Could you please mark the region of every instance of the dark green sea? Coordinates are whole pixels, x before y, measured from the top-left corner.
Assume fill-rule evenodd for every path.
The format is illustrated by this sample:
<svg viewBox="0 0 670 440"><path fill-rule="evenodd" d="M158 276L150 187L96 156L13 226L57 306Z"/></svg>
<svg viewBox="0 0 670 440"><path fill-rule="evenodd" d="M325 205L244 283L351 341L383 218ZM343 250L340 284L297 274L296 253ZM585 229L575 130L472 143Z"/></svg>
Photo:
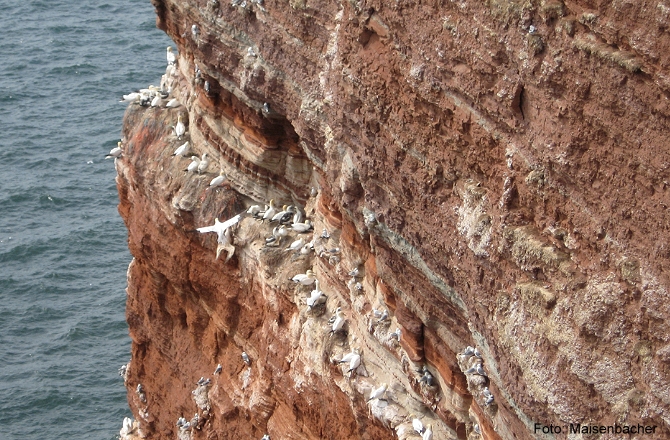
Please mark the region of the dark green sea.
<svg viewBox="0 0 670 440"><path fill-rule="evenodd" d="M28 440L117 439L124 416L130 416L123 382L116 370L129 360L130 341L124 317L126 296L126 270L131 258L127 248L127 233L117 210L114 162L103 157L119 141L124 105L117 102L123 93L157 83L165 69L165 48L171 40L155 27L155 15L149 0L78 1L72 0L0 0L0 43L2 58L0 69L0 405L3 421L0 438Z"/></svg>

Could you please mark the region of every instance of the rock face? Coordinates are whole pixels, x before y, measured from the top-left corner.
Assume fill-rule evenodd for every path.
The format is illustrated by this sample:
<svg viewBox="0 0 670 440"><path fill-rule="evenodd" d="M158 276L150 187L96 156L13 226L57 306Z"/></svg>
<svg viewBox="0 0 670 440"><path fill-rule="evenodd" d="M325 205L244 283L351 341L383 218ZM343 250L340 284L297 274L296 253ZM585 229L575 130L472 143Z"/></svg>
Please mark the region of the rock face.
<svg viewBox="0 0 670 440"><path fill-rule="evenodd" d="M127 224L133 261L128 270L127 318L133 343L126 379L130 406L139 424L132 427L142 438L239 439L352 439L421 438L412 428L412 414L432 427L435 439L529 439L541 437L537 427L558 426L563 431L545 438L565 438L570 424L656 426L652 439L665 437L670 427L670 301L668 292L670 264L670 150L667 137L670 132L670 3L569 1L389 2L154 0L158 24L177 44L179 55L163 80L183 105L177 108L129 106L124 122L124 155L116 161L121 214ZM216 260L216 234L200 234L194 229L227 219L255 204L298 205L314 225L314 233L291 232L277 248L264 245L274 226L246 216L233 230L232 245ZM189 160L170 155L187 138L193 155L207 153L211 163L201 174L184 172ZM288 280L311 267L327 300L310 311L305 302L314 288ZM306 254L284 250L301 235L315 247ZM329 320L339 306L346 320L343 330L331 334ZM362 364L353 371L339 359L357 348ZM181 114L188 133L179 141L172 130ZM205 189L221 169L228 177L223 187ZM389 385L382 399L368 399L384 382ZM477 347L478 355L462 354L466 346Z"/></svg>

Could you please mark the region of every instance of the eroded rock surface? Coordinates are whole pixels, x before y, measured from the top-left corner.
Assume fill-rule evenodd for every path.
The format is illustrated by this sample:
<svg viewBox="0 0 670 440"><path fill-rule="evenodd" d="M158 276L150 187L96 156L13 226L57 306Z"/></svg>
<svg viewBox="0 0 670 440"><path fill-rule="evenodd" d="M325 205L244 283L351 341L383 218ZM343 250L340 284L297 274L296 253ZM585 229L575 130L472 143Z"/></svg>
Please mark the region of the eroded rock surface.
<svg viewBox="0 0 670 440"><path fill-rule="evenodd" d="M158 24L178 45L177 63L163 78L182 105L177 108L129 106L124 122L124 153L117 161L120 212L129 229L129 246L134 259L129 268L127 315L132 341L132 358L125 376L134 417L133 432L146 438L243 439L352 439L421 438L412 428L412 415L431 425L436 439L537 439L534 425L588 424L655 425L660 438L670 428L669 227L669 45L670 3L561 1L381 2L154 0ZM234 256L216 258L216 236L195 231L272 199L279 205L298 205L315 226L313 234L290 233L277 248L265 246L273 226L247 215L233 231ZM311 310L305 305L312 289L288 279L313 268L327 301ZM187 138L195 155L207 153L211 163L202 174L185 172L189 160L171 154ZM315 245L307 254L284 250L300 234ZM331 335L329 320L339 306L347 319L344 329ZM353 371L339 359L357 349L362 365ZM180 114L188 132L180 141L173 132ZM206 189L220 170L228 176L224 186ZM383 383L389 384L383 399L367 399ZM477 348L477 355L459 355L469 346Z"/></svg>

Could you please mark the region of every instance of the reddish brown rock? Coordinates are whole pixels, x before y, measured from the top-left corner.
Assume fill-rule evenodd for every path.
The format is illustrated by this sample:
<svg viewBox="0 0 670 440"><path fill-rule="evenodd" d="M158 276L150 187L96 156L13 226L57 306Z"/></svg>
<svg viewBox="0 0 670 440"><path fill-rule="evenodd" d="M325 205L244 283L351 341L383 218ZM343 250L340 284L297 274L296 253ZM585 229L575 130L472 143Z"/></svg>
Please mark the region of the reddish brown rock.
<svg viewBox="0 0 670 440"><path fill-rule="evenodd" d="M193 438L338 438L412 438L410 413L433 425L436 438L476 438L475 424L486 439L535 439L534 424L645 424L668 437L670 405L669 263L669 109L670 5L627 2L436 2L242 2L154 0L158 25L178 44L178 71L168 79L184 107L176 110L130 106L124 121L124 156L117 161L120 212L129 229L130 264L127 314L133 346L127 381L129 401L143 437L176 438L178 417L200 416L197 428L179 434ZM235 256L215 260L216 238L194 231L271 199L279 205L299 204L315 224L314 254L305 256L263 246L273 227L245 218L234 233ZM194 152L208 154L212 161L204 175L184 174L188 160L170 156L178 144L170 129L182 111ZM308 311L304 303L312 288L296 286L287 279L312 267L328 300L321 311ZM330 336L328 320L338 306L345 312L347 330ZM353 372L337 360L355 348L362 352L363 368ZM229 186L204 190L220 169L227 173ZM388 383L387 404L367 397L382 383ZM468 344L478 347L482 359L456 357ZM424 366L436 377L434 386L419 382ZM463 372L478 362L488 377ZM199 377L211 378L211 386L197 389ZM389 311L389 319L377 318L372 310ZM486 405L485 387L495 399Z"/></svg>

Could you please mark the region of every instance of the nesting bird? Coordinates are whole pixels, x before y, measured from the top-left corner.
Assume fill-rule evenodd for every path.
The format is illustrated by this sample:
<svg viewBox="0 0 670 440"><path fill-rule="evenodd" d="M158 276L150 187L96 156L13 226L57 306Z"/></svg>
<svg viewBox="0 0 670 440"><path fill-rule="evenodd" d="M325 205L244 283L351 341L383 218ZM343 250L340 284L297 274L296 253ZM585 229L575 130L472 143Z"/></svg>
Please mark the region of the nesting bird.
<svg viewBox="0 0 670 440"><path fill-rule="evenodd" d="M187 156L188 151L189 143L187 140L186 142L177 148L172 155L173 156L180 156L184 157Z"/></svg>
<svg viewBox="0 0 670 440"><path fill-rule="evenodd" d="M122 152L122 142L118 142L116 147L112 148L109 153L105 156L105 159L112 158L116 159L117 158L121 156Z"/></svg>
<svg viewBox="0 0 670 440"><path fill-rule="evenodd" d="M225 176L223 171L220 171L220 175L214 178L210 181L208 189L217 187L222 185L226 179L226 176Z"/></svg>
<svg viewBox="0 0 670 440"><path fill-rule="evenodd" d="M173 52L172 47L168 46L167 48L167 52L166 56L168 65L175 65L176 63L176 56Z"/></svg>
<svg viewBox="0 0 670 440"><path fill-rule="evenodd" d="M181 140L181 138L185 133L185 126L183 122L182 121L182 116L178 114L178 121L175 127L174 126L174 131L177 138Z"/></svg>
<svg viewBox="0 0 670 440"><path fill-rule="evenodd" d="M249 357L246 352L242 352L241 356L244 363L248 366L250 366L251 365L251 361Z"/></svg>
<svg viewBox="0 0 670 440"><path fill-rule="evenodd" d="M417 433L421 435L424 431L424 427L422 421L412 414L410 417L412 417L412 424L413 428Z"/></svg>
<svg viewBox="0 0 670 440"><path fill-rule="evenodd" d="M373 390L370 395L368 402L372 400L377 399L383 400L382 398L386 392L387 388L387 384L383 383L379 388Z"/></svg>
<svg viewBox="0 0 670 440"><path fill-rule="evenodd" d="M324 303L327 299L319 287L319 282L317 279L315 282L315 289L311 293L310 297L307 299L306 303L310 309L311 309L320 304Z"/></svg>
<svg viewBox="0 0 670 440"><path fill-rule="evenodd" d="M303 274L298 274L294 276L291 280L297 283L299 283L303 285L309 285L313 284L316 280L316 278L314 272L310 269L309 269Z"/></svg>
<svg viewBox="0 0 670 440"><path fill-rule="evenodd" d="M200 174L206 170L209 164L209 160L207 158L207 153L203 153L202 158L201 158L197 168L198 174Z"/></svg>
<svg viewBox="0 0 670 440"><path fill-rule="evenodd" d="M200 159L196 156L191 156L191 161L192 161L184 171L189 172L196 172L200 163Z"/></svg>
<svg viewBox="0 0 670 440"><path fill-rule="evenodd" d="M338 307L335 312L335 319L332 324L332 327L330 333L331 335L343 329L346 319L344 313L342 312L340 307Z"/></svg>
<svg viewBox="0 0 670 440"><path fill-rule="evenodd" d="M432 440L433 436L432 426L430 423L425 430L422 435L422 440Z"/></svg>
<svg viewBox="0 0 670 440"><path fill-rule="evenodd" d="M216 375L220 374L222 370L222 365L220 364L218 364L213 374Z"/></svg>

